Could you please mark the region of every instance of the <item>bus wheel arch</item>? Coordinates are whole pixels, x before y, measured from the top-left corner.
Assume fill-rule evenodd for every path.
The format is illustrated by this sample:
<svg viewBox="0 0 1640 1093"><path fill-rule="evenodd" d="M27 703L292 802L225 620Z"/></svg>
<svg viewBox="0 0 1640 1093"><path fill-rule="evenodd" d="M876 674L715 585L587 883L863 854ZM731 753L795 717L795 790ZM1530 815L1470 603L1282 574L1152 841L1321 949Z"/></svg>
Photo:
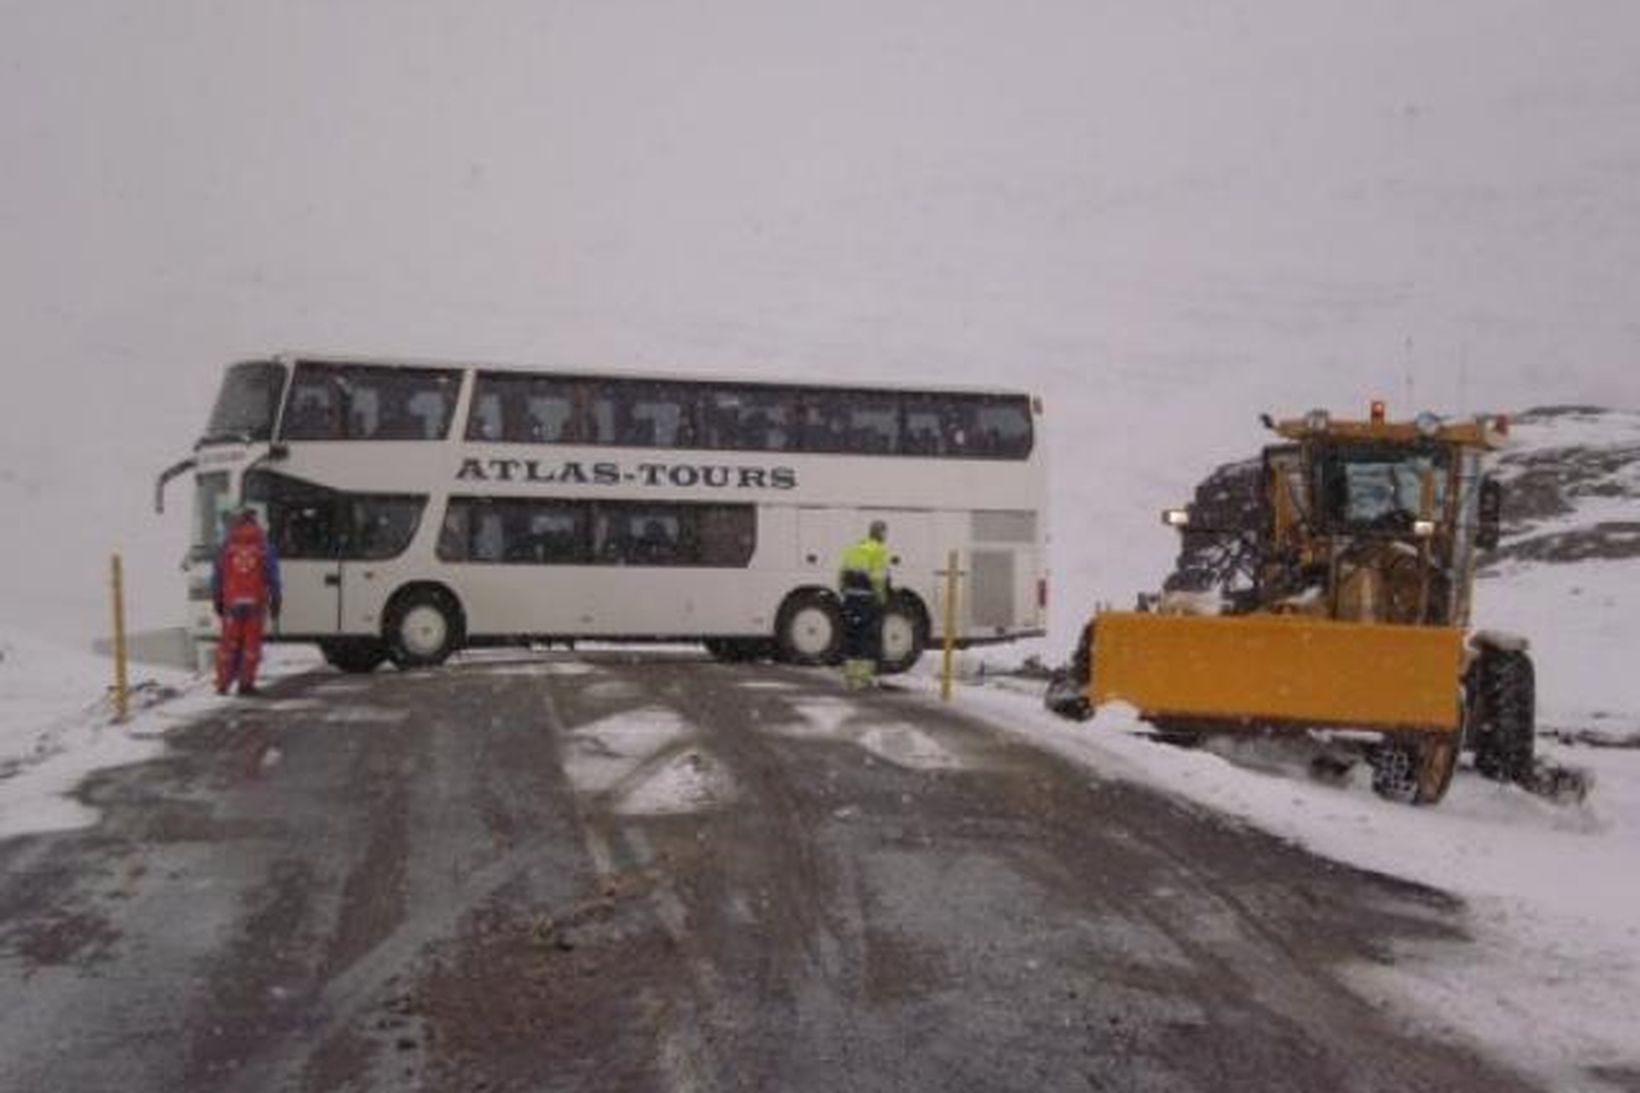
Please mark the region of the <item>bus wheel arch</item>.
<svg viewBox="0 0 1640 1093"><path fill-rule="evenodd" d="M931 628L927 608L917 594L907 591L897 591L883 610L878 670L885 674L903 673L914 666L928 645Z"/></svg>
<svg viewBox="0 0 1640 1093"><path fill-rule="evenodd" d="M812 666L836 663L840 656L843 644L843 619L840 605L835 594L823 587L812 586L796 589L787 595L776 614L775 643L780 659L789 663Z"/></svg>
<svg viewBox="0 0 1640 1093"><path fill-rule="evenodd" d="M445 585L434 582L415 582L396 590L388 602L383 615L383 638L389 657L398 668L405 669L437 666L466 642L466 619L459 600Z"/></svg>

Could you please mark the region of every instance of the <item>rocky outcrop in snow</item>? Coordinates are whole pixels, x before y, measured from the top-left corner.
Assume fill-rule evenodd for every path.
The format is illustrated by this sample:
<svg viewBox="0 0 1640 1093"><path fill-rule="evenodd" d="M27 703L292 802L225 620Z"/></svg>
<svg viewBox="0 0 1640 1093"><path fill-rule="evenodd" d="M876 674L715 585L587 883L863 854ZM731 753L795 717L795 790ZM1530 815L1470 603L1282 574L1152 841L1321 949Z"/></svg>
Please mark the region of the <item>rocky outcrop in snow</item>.
<svg viewBox="0 0 1640 1093"><path fill-rule="evenodd" d="M1514 420L1511 443L1496 459L1493 473L1505 487L1503 544L1487 561L1487 572L1495 572L1509 561L1560 563L1599 559L1640 558L1640 413L1579 406L1556 406L1531 409Z"/></svg>

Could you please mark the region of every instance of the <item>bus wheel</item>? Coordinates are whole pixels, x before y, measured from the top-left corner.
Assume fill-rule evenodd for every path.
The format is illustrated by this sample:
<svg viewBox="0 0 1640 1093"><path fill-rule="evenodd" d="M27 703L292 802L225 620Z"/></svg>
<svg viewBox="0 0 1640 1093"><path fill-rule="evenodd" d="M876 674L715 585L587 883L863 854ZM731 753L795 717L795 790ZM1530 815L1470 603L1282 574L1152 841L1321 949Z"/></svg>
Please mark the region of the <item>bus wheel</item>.
<svg viewBox="0 0 1640 1093"><path fill-rule="evenodd" d="M926 617L919 604L907 598L896 598L883 610L880 639L879 671L886 674L903 673L915 665L926 647L928 639L928 625Z"/></svg>
<svg viewBox="0 0 1640 1093"><path fill-rule="evenodd" d="M368 673L373 671L387 659L388 651L381 641L368 638L336 638L319 641L319 648L327 663L343 672L354 673Z"/></svg>
<svg viewBox="0 0 1640 1093"><path fill-rule="evenodd" d="M461 644L462 626L459 607L451 596L442 589L424 586L410 589L395 596L386 613L384 633L388 656L401 669L436 666L444 661Z"/></svg>
<svg viewBox="0 0 1640 1093"><path fill-rule="evenodd" d="M841 613L834 597L822 591L810 589L797 592L789 597L777 617L775 638L781 659L798 665L821 665L835 663L841 651L843 632Z"/></svg>

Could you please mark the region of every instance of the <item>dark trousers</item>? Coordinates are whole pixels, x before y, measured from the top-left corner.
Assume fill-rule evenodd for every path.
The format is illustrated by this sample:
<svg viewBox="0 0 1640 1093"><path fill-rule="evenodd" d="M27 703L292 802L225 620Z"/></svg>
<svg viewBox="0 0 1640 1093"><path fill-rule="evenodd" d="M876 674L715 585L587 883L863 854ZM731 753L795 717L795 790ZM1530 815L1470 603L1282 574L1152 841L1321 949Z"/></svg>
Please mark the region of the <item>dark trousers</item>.
<svg viewBox="0 0 1640 1093"><path fill-rule="evenodd" d="M859 659L876 661L879 655L881 620L881 609L874 595L869 592L863 594L852 590L845 590L842 597L842 611L845 628L843 650L844 659Z"/></svg>

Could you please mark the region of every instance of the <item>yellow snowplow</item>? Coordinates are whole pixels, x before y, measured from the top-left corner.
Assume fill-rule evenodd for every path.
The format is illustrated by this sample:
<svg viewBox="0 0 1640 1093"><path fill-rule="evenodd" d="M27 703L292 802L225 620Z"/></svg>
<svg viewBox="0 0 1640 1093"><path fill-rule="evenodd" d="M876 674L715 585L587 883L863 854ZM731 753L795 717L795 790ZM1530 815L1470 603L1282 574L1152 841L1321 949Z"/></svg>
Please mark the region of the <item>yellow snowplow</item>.
<svg viewBox="0 0 1640 1093"><path fill-rule="evenodd" d="M1163 515L1184 537L1179 569L1161 594L1142 597L1135 611L1101 611L1088 623L1070 667L1051 684L1046 701L1056 712L1082 719L1104 704L1125 703L1173 739L1229 731L1351 730L1375 735L1373 787L1386 797L1423 803L1439 801L1449 785L1461 748L1472 748L1482 774L1526 783L1533 771L1534 675L1524 639L1468 629L1477 555L1497 544L1502 491L1483 472L1484 457L1508 432L1502 416L1447 423L1429 415L1393 423L1377 402L1366 420L1339 420L1322 411L1265 425L1280 438L1214 494Z"/></svg>

